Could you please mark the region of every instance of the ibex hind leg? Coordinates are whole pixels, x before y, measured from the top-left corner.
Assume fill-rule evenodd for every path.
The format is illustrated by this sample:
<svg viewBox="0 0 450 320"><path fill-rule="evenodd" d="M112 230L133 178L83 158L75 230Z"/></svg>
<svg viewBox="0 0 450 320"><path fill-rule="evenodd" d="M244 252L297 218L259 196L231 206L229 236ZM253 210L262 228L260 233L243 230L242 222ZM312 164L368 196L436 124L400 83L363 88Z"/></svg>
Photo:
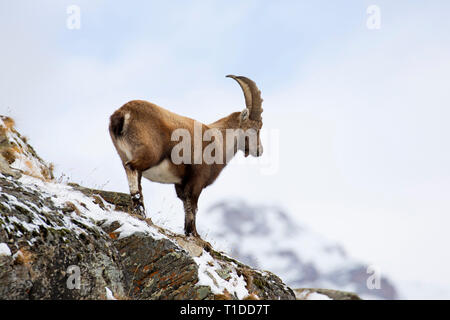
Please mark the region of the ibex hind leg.
<svg viewBox="0 0 450 320"><path fill-rule="evenodd" d="M142 174L137 170L132 170L129 166L125 166L130 192L132 205L132 209L133 213L137 214L145 218L146 216L143 197L142 192L141 182Z"/></svg>

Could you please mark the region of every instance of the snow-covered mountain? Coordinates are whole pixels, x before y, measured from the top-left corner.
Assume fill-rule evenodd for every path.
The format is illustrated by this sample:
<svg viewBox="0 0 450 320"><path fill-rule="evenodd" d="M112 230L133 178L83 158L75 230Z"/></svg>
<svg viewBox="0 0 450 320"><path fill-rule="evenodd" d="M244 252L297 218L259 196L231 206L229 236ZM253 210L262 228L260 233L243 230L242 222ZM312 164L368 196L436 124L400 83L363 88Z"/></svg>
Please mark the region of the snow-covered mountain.
<svg viewBox="0 0 450 320"><path fill-rule="evenodd" d="M363 298L370 299L398 299L398 291L389 279L381 276L379 289L368 289L367 280L373 274L367 271L368 266L362 262L349 257L343 247L299 225L284 211L278 207L268 206L251 206L244 201L227 200L214 205L207 210L208 214L202 215L198 222L204 231L208 231L207 239L215 242L215 246L220 248L234 257L254 267L265 269L275 273L279 276L292 288L328 288L355 292Z"/></svg>

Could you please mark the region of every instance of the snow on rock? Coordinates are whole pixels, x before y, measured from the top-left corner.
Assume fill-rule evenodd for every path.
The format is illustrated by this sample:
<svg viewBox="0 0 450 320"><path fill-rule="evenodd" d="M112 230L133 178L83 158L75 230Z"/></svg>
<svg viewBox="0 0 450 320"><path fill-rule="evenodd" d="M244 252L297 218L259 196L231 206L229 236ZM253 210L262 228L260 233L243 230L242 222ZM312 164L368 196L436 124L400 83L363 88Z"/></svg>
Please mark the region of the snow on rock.
<svg viewBox="0 0 450 320"><path fill-rule="evenodd" d="M111 290L107 287L105 287L106 293L106 299L109 300L117 300L114 296Z"/></svg>
<svg viewBox="0 0 450 320"><path fill-rule="evenodd" d="M5 243L0 243L0 256L11 256L11 252L7 244Z"/></svg>
<svg viewBox="0 0 450 320"><path fill-rule="evenodd" d="M309 294L306 299L307 300L332 300L332 299L325 295L313 292L314 293Z"/></svg>
<svg viewBox="0 0 450 320"><path fill-rule="evenodd" d="M57 254L63 259L54 263L58 265L64 264L63 271L69 265L77 265L76 260L87 261L83 272L89 272L91 279L101 275L101 281L96 280L98 291L104 283L102 296L116 297L109 293L110 284L104 282L103 270L105 263L115 279L114 290L121 297L132 298L171 299L175 298L192 299L212 299L219 296L231 299L244 299L248 297L270 299L295 299L294 293L275 275L250 268L229 257L206 246L208 251L202 248L204 242L170 232L154 225L149 221L120 210L113 204L94 194L95 190L89 195L74 186L23 175L17 180L0 173L0 209L0 224L7 234L5 239L0 232L0 241L5 242L13 240L15 248L11 268L17 265L30 265L37 259L46 258L67 245L74 246L71 250L74 262L63 262L69 259L67 253ZM84 246L86 242L100 246L96 251ZM131 283L118 283L119 279L130 279ZM115 194L119 197L129 199L129 195ZM35 273L42 272L41 266ZM82 249L85 253L75 253ZM100 258L108 262L96 261ZM47 253L46 244L51 253ZM14 264L15 259L21 263ZM25 241L27 246L23 248Z"/></svg>

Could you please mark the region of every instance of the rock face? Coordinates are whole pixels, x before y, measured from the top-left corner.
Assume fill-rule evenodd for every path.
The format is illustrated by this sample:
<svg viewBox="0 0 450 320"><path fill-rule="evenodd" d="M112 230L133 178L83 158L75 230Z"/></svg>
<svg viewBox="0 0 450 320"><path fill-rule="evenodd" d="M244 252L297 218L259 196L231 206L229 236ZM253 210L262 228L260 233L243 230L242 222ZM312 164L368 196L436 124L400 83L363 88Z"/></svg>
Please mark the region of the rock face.
<svg viewBox="0 0 450 320"><path fill-rule="evenodd" d="M51 166L41 159L13 127L13 120L2 116L0 127L0 299L295 299L295 293L272 273L251 268L210 247L202 241L169 232L152 224L150 220L143 219L128 212L129 196L125 194L89 189L73 184L62 184L53 180Z"/></svg>
<svg viewBox="0 0 450 320"><path fill-rule="evenodd" d="M208 209L208 214L203 215L198 225L204 230L208 230L209 238L214 240L216 246L229 253L235 258L255 268L261 268L269 270L281 277L290 288L329 288L354 292L366 299L396 299L398 296L396 288L388 278L381 276L379 289L369 289L367 285L368 278L371 274L367 272L368 265L347 255L344 248L320 235L313 232L296 223L287 212L276 206L252 206L245 202L234 199L218 203ZM207 228L213 224L214 228Z"/></svg>

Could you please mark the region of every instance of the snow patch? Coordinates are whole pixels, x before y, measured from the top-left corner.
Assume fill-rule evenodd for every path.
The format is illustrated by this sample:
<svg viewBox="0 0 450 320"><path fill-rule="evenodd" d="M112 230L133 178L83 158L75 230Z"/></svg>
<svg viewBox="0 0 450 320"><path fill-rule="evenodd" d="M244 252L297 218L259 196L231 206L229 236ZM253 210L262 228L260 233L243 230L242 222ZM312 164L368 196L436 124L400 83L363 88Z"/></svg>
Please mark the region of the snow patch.
<svg viewBox="0 0 450 320"><path fill-rule="evenodd" d="M15 196L0 189L0 195L9 199L3 204L10 210L14 210L19 207L21 211L26 212L27 218L23 219L15 216L9 217L7 222L3 219L4 226L8 232L14 232L20 236L25 232L39 232L40 227L48 228L52 228L56 230L66 229L74 231L78 235L86 233L86 230L93 229L103 233L103 229L98 225L108 226L114 222L118 222L120 227L115 230L119 238L124 238L136 233L142 233L150 236L158 240L162 238L174 242L164 235L157 229L146 222L136 218L125 212L115 210L114 206L108 203L104 202L100 205L94 201L99 199L103 200L99 197L95 199L88 196L68 185L58 183L51 181L46 181L30 176L22 175L17 184L28 193L33 194L39 194L40 199L51 200L53 205L38 207L34 204L24 199L19 199ZM54 216L58 216L61 223L57 224L45 218L46 214ZM69 204L76 209L71 212L63 212L63 209L68 207ZM23 228L17 228L18 225Z"/></svg>
<svg viewBox="0 0 450 320"><path fill-rule="evenodd" d="M0 243L0 256L11 256L11 252L7 244L5 243Z"/></svg>
<svg viewBox="0 0 450 320"><path fill-rule="evenodd" d="M203 251L202 255L193 259L198 264L198 274L199 280L197 285L202 285L209 286L214 294L225 294L225 289L228 293L236 295L237 298L241 300L249 295L249 293L246 287L246 282L243 276L238 276L235 269L227 270L226 273L225 279L218 274L218 271L222 270L226 266L221 266L207 251Z"/></svg>
<svg viewBox="0 0 450 320"><path fill-rule="evenodd" d="M117 300L114 296L111 290L107 287L105 287L106 293L106 299L109 300Z"/></svg>
<svg viewBox="0 0 450 320"><path fill-rule="evenodd" d="M270 271L278 276L291 287L298 288L329 288L343 291L356 292L365 299L364 292L360 287L365 286L364 279L352 278L355 272L364 272L366 267L364 263L349 256L341 246L321 235L298 224L292 217L277 206L258 205L252 206L243 201L228 199L213 206L208 210L208 214L199 219L198 226L202 229L207 230L206 240L214 244L215 249L226 252L231 256L252 267ZM378 292L377 297L383 297L384 293Z"/></svg>

